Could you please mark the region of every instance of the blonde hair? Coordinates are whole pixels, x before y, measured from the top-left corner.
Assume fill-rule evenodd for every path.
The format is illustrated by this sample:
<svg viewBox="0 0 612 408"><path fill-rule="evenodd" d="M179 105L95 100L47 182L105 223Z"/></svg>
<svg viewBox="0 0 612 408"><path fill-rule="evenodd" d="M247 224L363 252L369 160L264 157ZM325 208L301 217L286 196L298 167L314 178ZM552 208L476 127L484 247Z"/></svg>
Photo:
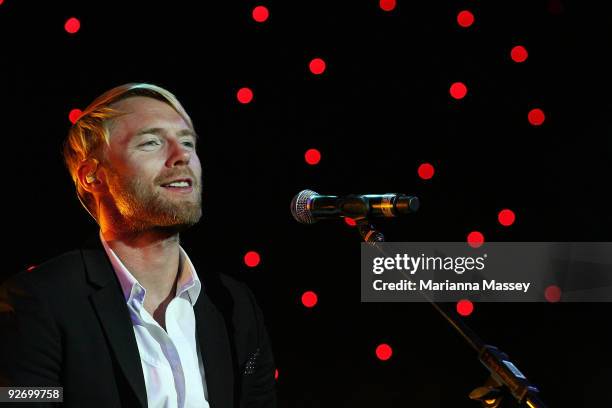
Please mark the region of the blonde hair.
<svg viewBox="0 0 612 408"><path fill-rule="evenodd" d="M128 83L111 89L98 97L85 109L69 131L63 147L64 162L75 184L77 196L81 203L92 217L97 221L97 217L92 214L93 196L84 189L78 179L78 169L82 162L91 158L100 159L104 144L109 145L110 139L110 132L109 127L111 120L125 113L109 106L126 98L137 96L144 96L159 100L168 104L186 121L189 127L193 130L193 125L189 116L176 97L169 91L156 85L144 83Z"/></svg>

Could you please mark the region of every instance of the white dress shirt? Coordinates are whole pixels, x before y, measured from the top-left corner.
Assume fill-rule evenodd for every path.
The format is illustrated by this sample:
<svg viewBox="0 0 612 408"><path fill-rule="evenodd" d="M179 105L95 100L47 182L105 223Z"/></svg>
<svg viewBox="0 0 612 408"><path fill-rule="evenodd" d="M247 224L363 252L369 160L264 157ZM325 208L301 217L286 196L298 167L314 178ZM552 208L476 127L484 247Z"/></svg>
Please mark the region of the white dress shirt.
<svg viewBox="0 0 612 408"><path fill-rule="evenodd" d="M176 294L167 307L165 314L165 331L144 307L146 291L128 270L104 239L100 230L100 238L118 278L127 303L139 351L144 377L149 408L209 408L204 368L195 329L195 316L193 307L201 291L201 283L191 262L183 248L179 246L180 253L179 272Z"/></svg>

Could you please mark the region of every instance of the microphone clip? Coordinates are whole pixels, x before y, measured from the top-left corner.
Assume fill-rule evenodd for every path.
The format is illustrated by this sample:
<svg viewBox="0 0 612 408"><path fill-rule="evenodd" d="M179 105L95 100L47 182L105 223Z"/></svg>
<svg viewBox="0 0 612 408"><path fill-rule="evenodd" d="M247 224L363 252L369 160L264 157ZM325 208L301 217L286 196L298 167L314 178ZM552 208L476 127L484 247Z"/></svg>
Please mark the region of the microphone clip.
<svg viewBox="0 0 612 408"><path fill-rule="evenodd" d="M356 218L352 218L356 221L356 226L360 235L364 242L369 243L373 243L384 242L385 238L383 234L375 228L373 224L371 224L367 218L363 217Z"/></svg>

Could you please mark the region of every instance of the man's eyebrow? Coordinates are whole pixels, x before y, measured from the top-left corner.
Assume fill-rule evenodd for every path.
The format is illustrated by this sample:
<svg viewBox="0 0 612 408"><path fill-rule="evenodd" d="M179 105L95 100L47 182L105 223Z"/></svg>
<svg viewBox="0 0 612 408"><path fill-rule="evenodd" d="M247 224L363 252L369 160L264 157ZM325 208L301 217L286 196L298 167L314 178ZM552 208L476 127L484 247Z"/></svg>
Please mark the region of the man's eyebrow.
<svg viewBox="0 0 612 408"><path fill-rule="evenodd" d="M133 136L136 137L146 134L152 134L160 136L166 133L165 129L157 127L155 128L146 128L139 131ZM198 140L198 136L193 130L189 129L184 129L178 132L177 131L177 136L190 136L194 137L194 139Z"/></svg>
<svg viewBox="0 0 612 408"><path fill-rule="evenodd" d="M178 132L177 133L178 136L191 136L195 139L198 140L199 136L191 129L185 129Z"/></svg>

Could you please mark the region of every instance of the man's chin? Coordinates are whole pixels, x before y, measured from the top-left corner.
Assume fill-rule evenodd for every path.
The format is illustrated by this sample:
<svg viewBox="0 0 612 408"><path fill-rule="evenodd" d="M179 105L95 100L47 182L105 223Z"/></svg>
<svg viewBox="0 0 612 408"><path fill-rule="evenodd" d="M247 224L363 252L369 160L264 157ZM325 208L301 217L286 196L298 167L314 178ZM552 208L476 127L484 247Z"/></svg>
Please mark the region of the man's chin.
<svg viewBox="0 0 612 408"><path fill-rule="evenodd" d="M135 231L133 232L150 230L163 231L166 233L179 233L188 229L198 223L202 215L202 210L195 210L189 213L176 214L171 211L168 212L162 211L155 214L149 214L149 217L133 222L131 229Z"/></svg>
<svg viewBox="0 0 612 408"><path fill-rule="evenodd" d="M201 217L202 213L201 211L195 213L181 216L182 217L173 217L162 224L160 226L166 227L172 229L172 228L178 231L178 232L183 231L193 226L198 223Z"/></svg>
<svg viewBox="0 0 612 408"><path fill-rule="evenodd" d="M172 222L165 222L151 223L147 226L141 226L141 230L152 230L160 232L163 232L167 235L172 235L183 232L194 226L199 220L199 218L197 219L184 220Z"/></svg>

